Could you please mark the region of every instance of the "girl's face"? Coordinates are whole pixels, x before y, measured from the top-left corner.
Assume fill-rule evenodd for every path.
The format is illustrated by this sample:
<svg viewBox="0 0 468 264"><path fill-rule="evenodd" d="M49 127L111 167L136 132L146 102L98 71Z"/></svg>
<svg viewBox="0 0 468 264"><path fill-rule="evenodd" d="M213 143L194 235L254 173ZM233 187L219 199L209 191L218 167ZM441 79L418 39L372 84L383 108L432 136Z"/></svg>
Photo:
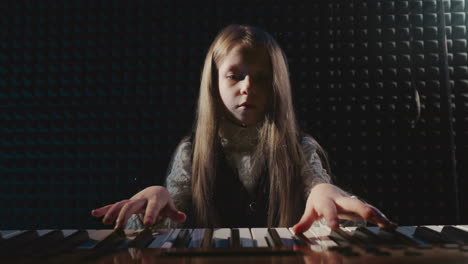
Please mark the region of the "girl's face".
<svg viewBox="0 0 468 264"><path fill-rule="evenodd" d="M271 93L272 87L272 72L269 54L265 48L261 47L248 48L238 45L231 49L223 59L218 67L218 84L220 96L230 118L244 126L248 126L256 124L264 118Z"/></svg>

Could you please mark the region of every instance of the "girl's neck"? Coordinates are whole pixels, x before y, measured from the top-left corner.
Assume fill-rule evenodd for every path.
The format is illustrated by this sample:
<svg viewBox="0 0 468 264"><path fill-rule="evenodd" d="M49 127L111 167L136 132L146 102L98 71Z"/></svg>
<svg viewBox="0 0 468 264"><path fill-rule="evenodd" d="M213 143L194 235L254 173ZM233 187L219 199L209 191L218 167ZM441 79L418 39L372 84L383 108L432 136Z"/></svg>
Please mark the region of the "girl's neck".
<svg viewBox="0 0 468 264"><path fill-rule="evenodd" d="M227 150L243 152L250 152L254 149L257 144L258 140L258 125L248 126L243 126L228 119L223 118L220 123L219 135L221 138L221 143L224 149Z"/></svg>

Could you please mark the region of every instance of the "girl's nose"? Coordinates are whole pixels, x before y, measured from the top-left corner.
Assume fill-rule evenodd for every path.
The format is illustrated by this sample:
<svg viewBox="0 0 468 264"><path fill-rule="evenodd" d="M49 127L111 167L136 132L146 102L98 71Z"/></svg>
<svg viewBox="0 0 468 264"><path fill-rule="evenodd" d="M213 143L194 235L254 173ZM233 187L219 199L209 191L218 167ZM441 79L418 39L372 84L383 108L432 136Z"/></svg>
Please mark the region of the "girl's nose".
<svg viewBox="0 0 468 264"><path fill-rule="evenodd" d="M242 79L242 84L240 92L243 94L247 95L252 92L253 92L252 87L251 79L249 75L246 75L244 79L243 81Z"/></svg>

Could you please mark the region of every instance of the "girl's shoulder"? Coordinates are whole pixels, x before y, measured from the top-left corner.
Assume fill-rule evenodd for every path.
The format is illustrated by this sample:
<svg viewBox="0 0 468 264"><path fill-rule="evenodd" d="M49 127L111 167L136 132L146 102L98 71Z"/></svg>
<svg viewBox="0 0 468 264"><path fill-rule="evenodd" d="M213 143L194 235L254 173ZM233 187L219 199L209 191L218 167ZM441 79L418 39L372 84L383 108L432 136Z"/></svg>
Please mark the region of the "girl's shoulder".
<svg viewBox="0 0 468 264"><path fill-rule="evenodd" d="M190 169L192 158L193 146L190 135L180 141L172 155L171 160L169 164L168 169L166 173L167 177L169 177L174 174L180 174L181 171L187 171Z"/></svg>
<svg viewBox="0 0 468 264"><path fill-rule="evenodd" d="M306 133L301 133L300 138L300 143L304 151L311 152L316 152L319 148L320 150L320 144L310 135Z"/></svg>
<svg viewBox="0 0 468 264"><path fill-rule="evenodd" d="M305 155L306 159L312 160L316 157L318 157L322 164L321 164L326 170L330 172L331 167L329 161L327 152L324 149L311 135L305 133L301 133L301 140L300 140L304 155Z"/></svg>
<svg viewBox="0 0 468 264"><path fill-rule="evenodd" d="M172 160L181 160L191 159L193 148L192 137L190 136L186 136L180 141L175 150L173 154Z"/></svg>
<svg viewBox="0 0 468 264"><path fill-rule="evenodd" d="M179 151L192 151L193 139L192 141L193 137L194 136L190 135L183 138L179 143L176 148L176 152Z"/></svg>

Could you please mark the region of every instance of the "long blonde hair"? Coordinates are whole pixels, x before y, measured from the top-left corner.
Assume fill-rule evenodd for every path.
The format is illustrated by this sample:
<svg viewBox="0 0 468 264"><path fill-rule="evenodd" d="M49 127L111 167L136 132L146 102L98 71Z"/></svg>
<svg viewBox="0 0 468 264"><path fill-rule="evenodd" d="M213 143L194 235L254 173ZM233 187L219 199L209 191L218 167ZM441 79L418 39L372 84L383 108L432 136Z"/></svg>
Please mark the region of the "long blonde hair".
<svg viewBox="0 0 468 264"><path fill-rule="evenodd" d="M276 41L267 33L255 27L240 25L230 25L219 33L210 47L206 56L202 75L193 143L192 184L192 202L194 209L196 226L211 227L218 225L213 201L214 185L216 179L215 156L215 148L218 138L218 129L223 113L221 100L217 83L218 69L220 62L232 48L238 45L246 47L265 47L270 57L272 73L271 85L272 91L269 106L262 124L260 125L258 145L253 156L253 166L263 165L268 167L270 187L269 191L268 226L290 226L299 220L305 206L304 191L304 184L301 178L301 171L305 163L301 146L299 140L299 132L293 108L290 82L286 57Z"/></svg>

